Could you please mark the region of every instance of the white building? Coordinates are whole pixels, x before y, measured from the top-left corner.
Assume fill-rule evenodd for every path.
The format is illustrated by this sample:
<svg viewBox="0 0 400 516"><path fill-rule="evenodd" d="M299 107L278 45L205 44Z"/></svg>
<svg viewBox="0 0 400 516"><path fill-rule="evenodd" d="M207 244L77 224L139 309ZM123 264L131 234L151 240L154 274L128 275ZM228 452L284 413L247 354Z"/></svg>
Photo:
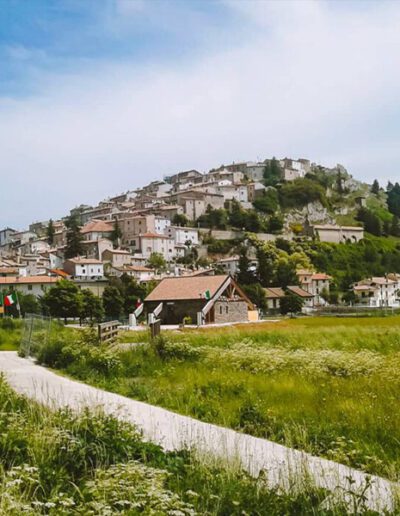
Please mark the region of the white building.
<svg viewBox="0 0 400 516"><path fill-rule="evenodd" d="M99 260L92 258L78 258L69 259L64 262L64 270L69 274L75 279L96 280L104 278L104 270L103 263Z"/></svg>
<svg viewBox="0 0 400 516"><path fill-rule="evenodd" d="M303 159L294 160L289 158L285 158L279 161L283 171L283 179L287 181L292 181L299 178L304 178L307 173L311 170L311 165L309 160Z"/></svg>
<svg viewBox="0 0 400 516"><path fill-rule="evenodd" d="M222 184L217 186L216 189L217 194L223 195L224 201L232 200L236 200L239 202L244 203L248 202L248 190L247 185L240 185L229 183L231 184Z"/></svg>
<svg viewBox="0 0 400 516"><path fill-rule="evenodd" d="M357 283L353 286L353 290L356 297L356 303L362 305L370 307L398 307L400 303L400 285L398 279L389 279L389 277L374 277L372 278L363 280Z"/></svg>
<svg viewBox="0 0 400 516"><path fill-rule="evenodd" d="M12 236L17 233L17 231L11 228L8 227L1 230L0 231L0 246L6 245L6 244L10 243L11 239Z"/></svg>
<svg viewBox="0 0 400 516"><path fill-rule="evenodd" d="M322 305L323 306L327 304L327 302L321 296L322 293L329 293L330 287L330 282L332 279L332 277L324 273L317 273L307 270L302 269L297 271L297 275L299 279L302 289L308 292L314 296L313 300L314 306Z"/></svg>
<svg viewBox="0 0 400 516"><path fill-rule="evenodd" d="M154 253L158 253L162 255L167 262L173 259L175 255L174 243L174 239L167 236L163 234L149 233L144 233L134 238L132 246L135 251L139 252L147 259Z"/></svg>
<svg viewBox="0 0 400 516"><path fill-rule="evenodd" d="M81 233L86 241L97 241L104 238L110 238L114 227L114 223L112 222L100 220L92 220L86 224L81 230Z"/></svg>
<svg viewBox="0 0 400 516"><path fill-rule="evenodd" d="M43 296L44 293L50 288L56 284L59 278L50 276L41 276L12 277L0 277L0 291L4 294L8 294L12 291L21 292L25 294L31 294L37 297Z"/></svg>
<svg viewBox="0 0 400 516"><path fill-rule="evenodd" d="M239 271L239 263L240 257L237 255L227 257L223 258L215 262L215 265L219 266L226 274L230 274L231 276L235 276ZM258 262L256 259L250 259L249 264L249 270L255 272L257 268Z"/></svg>
<svg viewBox="0 0 400 516"><path fill-rule="evenodd" d="M198 229L186 227L174 226L169 226L164 230L164 234L173 239L176 245L186 245L186 243L190 241L192 246L197 246L199 243L199 234Z"/></svg>
<svg viewBox="0 0 400 516"><path fill-rule="evenodd" d="M137 282L149 281L155 278L155 271L152 269L144 266L138 265L127 265L122 267L113 267L109 270L111 275L119 277L125 274L129 276L134 278Z"/></svg>

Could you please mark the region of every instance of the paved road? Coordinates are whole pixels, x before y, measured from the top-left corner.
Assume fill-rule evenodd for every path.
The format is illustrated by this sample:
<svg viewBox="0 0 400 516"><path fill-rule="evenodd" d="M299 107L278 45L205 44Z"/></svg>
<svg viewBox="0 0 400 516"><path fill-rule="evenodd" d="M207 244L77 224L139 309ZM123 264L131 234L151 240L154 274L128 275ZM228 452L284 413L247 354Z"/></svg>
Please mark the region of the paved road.
<svg viewBox="0 0 400 516"><path fill-rule="evenodd" d="M144 439L160 445L166 450L176 450L191 448L223 459L238 460L251 475L258 476L261 471L265 472L268 484L272 487L279 486L286 490L292 490L295 484L301 485L301 479L308 477L316 486L329 489L340 496L351 489L361 491L366 484L367 475L354 469L264 440L214 425L205 423L153 406L98 389L58 375L36 364L30 360L21 358L14 352L0 352L0 372L4 373L9 383L16 391L51 407L57 408L67 406L77 410L87 406L100 407L107 413L134 424L143 432ZM379 511L393 509L393 493L399 486L379 477L371 476L372 484L365 492L368 507Z"/></svg>

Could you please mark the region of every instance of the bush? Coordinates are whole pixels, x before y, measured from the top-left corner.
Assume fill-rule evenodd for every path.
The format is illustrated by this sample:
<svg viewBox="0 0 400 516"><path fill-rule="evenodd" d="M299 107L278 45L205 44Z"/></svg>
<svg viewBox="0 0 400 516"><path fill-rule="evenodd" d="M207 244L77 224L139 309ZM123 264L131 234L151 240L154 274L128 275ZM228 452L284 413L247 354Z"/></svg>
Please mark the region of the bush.
<svg viewBox="0 0 400 516"><path fill-rule="evenodd" d="M154 340L154 348L157 355L163 360L169 360L173 359L182 360L196 360L199 356L199 352L194 348L187 343L183 341L179 342L172 342L168 340L165 336L161 335Z"/></svg>
<svg viewBox="0 0 400 516"><path fill-rule="evenodd" d="M321 185L309 179L304 178L300 178L282 185L279 191L280 204L285 208L301 208L310 203L319 201L323 206L327 206L327 201L324 189Z"/></svg>

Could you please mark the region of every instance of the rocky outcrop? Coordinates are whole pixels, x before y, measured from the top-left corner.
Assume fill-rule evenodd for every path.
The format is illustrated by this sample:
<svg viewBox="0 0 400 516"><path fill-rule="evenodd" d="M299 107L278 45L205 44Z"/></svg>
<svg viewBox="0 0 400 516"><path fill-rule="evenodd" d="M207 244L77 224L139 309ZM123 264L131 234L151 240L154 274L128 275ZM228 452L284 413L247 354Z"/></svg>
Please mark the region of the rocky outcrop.
<svg viewBox="0 0 400 516"><path fill-rule="evenodd" d="M321 203L319 201L310 203L301 209L294 209L287 213L285 217L285 223L288 228L292 224L298 223L303 224L306 219L312 224L318 223L327 224L335 224L335 219Z"/></svg>

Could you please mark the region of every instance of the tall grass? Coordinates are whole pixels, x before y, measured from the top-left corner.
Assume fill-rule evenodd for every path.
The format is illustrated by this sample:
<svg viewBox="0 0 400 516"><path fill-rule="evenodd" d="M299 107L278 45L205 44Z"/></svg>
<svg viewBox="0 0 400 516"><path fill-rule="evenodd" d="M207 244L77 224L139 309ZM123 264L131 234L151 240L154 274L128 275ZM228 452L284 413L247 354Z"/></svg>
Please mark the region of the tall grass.
<svg viewBox="0 0 400 516"><path fill-rule="evenodd" d="M400 462L400 427L398 420L400 405L400 317L353 320L330 318L287 320L277 323L165 333L156 345L148 344L120 349L97 345L82 333L78 342L60 338L47 346L39 356L41 362L52 367L58 367L78 378L106 389L210 422L216 423L326 457L395 480L399 480ZM123 334L122 341L129 342L130 334Z"/></svg>
<svg viewBox="0 0 400 516"><path fill-rule="evenodd" d="M205 458L201 459L187 452L165 453L157 446L142 442L140 434L131 426L99 412L85 411L79 415L63 410L52 412L16 394L0 378L0 514L15 516L22 514L77 515L139 514L158 515L300 515L305 514L338 515L346 512L339 502L332 503L331 496L324 491L305 486L303 491L286 494L267 489L262 479L252 479L232 465L226 468ZM362 497L355 496L354 501L360 512L365 514Z"/></svg>
<svg viewBox="0 0 400 516"><path fill-rule="evenodd" d="M17 350L21 339L22 321L14 319L2 317L0 320L0 351L4 351Z"/></svg>

